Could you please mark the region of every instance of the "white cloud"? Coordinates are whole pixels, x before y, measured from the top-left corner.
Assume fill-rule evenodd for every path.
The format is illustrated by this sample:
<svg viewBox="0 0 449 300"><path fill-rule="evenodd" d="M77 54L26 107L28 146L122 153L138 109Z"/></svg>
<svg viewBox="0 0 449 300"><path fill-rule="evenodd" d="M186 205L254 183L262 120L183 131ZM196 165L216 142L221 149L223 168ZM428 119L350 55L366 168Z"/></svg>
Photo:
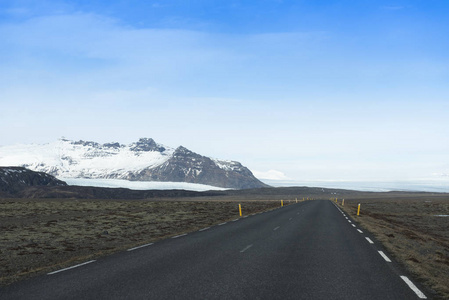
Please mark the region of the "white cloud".
<svg viewBox="0 0 449 300"><path fill-rule="evenodd" d="M286 176L283 172L275 170L271 170L263 172L259 171L253 171L254 176L259 179L276 180L289 180L290 178Z"/></svg>

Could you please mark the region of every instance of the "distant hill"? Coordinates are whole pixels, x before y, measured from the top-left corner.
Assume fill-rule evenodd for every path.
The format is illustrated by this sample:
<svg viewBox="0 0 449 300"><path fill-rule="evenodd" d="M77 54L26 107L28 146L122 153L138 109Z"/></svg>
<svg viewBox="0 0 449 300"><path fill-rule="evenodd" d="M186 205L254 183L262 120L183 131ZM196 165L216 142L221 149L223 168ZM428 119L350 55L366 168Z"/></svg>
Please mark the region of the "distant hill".
<svg viewBox="0 0 449 300"><path fill-rule="evenodd" d="M151 181L196 183L226 188L241 189L267 187L267 185L255 178L251 171L240 163L235 161L213 159L196 153L181 146L176 149L156 143L152 138L142 138L136 142L129 145L123 145L115 142L103 144L90 141L72 141L65 139L61 139L56 142L42 145L21 145L0 147L0 165L8 165L24 167L35 171L44 172L59 178L86 178L121 179L133 181Z"/></svg>
<svg viewBox="0 0 449 300"><path fill-rule="evenodd" d="M22 167L0 167L0 192L3 192L5 194L14 194L20 192L29 187L42 186L66 186L68 185L64 182L55 178L55 177L45 173L32 171Z"/></svg>
<svg viewBox="0 0 449 300"><path fill-rule="evenodd" d="M184 190L134 190L123 188L109 188L82 186L70 186L50 175L40 172L31 171L21 167L0 167L0 197L7 198L22 198L35 199L44 198L77 199L124 199L128 200L137 199L163 199L170 198L178 200L193 198L204 198L218 200L222 199L239 201L242 200L289 200L305 198L326 199L330 197L348 197L352 198L369 197L378 197L381 195L387 195L390 197L401 197L405 195L423 195L427 193L397 192L380 193L310 187L291 187L243 189L239 190L205 191L201 192Z"/></svg>

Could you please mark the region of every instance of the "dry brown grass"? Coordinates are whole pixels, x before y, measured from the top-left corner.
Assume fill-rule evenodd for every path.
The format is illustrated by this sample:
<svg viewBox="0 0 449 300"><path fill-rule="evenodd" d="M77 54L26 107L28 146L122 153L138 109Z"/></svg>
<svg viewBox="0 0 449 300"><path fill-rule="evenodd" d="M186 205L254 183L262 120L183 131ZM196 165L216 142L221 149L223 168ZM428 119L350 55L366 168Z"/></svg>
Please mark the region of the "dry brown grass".
<svg viewBox="0 0 449 300"><path fill-rule="evenodd" d="M110 200L0 199L0 284L7 284L37 274L43 273L76 263L168 237L198 229L238 217L238 203L221 201L196 201L182 202L178 201ZM242 203L244 215L279 206L279 201L249 201Z"/></svg>
<svg viewBox="0 0 449 300"><path fill-rule="evenodd" d="M375 235L388 251L424 284L436 292L438 297L449 300L449 217L441 217L437 215L449 215L449 197L445 195L429 195L418 199L414 198L373 199L358 199L346 200L343 208L339 200L340 206L366 229ZM360 216L356 216L358 203L362 204Z"/></svg>

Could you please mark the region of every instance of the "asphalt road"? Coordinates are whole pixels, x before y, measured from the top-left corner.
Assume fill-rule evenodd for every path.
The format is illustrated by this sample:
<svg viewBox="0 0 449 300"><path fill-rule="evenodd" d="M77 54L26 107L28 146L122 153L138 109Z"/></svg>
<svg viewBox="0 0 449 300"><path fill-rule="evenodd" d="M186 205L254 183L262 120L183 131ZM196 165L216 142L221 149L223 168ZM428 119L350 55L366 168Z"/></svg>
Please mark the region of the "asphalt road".
<svg viewBox="0 0 449 300"><path fill-rule="evenodd" d="M419 297L400 276L405 274L395 262L387 262L388 255L372 237L361 230L330 201L317 201L299 203L229 222L177 237L171 238L129 251L119 253L69 269L23 281L0 289L0 299L359 299L419 299ZM386 259L377 251L384 251Z"/></svg>

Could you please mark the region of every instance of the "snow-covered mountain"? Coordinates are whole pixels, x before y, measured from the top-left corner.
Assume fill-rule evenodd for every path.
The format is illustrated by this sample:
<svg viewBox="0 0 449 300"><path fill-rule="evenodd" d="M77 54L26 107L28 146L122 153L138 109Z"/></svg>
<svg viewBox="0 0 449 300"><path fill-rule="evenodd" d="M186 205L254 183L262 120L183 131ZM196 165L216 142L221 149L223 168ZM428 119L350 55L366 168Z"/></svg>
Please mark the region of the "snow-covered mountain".
<svg viewBox="0 0 449 300"><path fill-rule="evenodd" d="M266 185L254 177L250 170L243 166L238 162L212 159L193 152L181 146L176 149L159 144L150 138L141 138L140 140L129 145L114 143L101 144L88 141L72 141L65 139L61 139L55 142L41 145L32 144L0 147L0 166L20 166L36 171L48 173L60 179L73 178L110 179L121 179L135 181L189 182L209 185L226 188L238 188L236 189L262 187Z"/></svg>

